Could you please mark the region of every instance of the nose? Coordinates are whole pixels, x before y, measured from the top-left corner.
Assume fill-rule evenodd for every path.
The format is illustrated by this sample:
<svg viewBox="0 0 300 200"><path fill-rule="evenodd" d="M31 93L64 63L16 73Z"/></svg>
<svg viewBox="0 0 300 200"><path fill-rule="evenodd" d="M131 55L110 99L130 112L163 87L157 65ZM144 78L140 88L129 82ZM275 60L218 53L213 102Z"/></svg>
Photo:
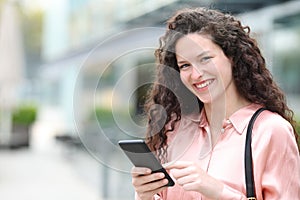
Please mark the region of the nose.
<svg viewBox="0 0 300 200"><path fill-rule="evenodd" d="M193 64L192 69L191 78L196 79L198 79L203 76L203 70L201 68L194 65Z"/></svg>

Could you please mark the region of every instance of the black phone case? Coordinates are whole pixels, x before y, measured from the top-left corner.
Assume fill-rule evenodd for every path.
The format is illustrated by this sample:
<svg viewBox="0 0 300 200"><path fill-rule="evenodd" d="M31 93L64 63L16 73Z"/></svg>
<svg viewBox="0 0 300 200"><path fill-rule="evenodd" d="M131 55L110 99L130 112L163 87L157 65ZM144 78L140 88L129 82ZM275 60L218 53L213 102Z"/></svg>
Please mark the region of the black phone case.
<svg viewBox="0 0 300 200"><path fill-rule="evenodd" d="M146 167L151 169L152 173L159 172L163 172L168 180L169 181L167 185L168 186L173 186L175 183L165 169L158 160L148 147L144 140L122 140L118 142L118 143L126 155L136 167Z"/></svg>

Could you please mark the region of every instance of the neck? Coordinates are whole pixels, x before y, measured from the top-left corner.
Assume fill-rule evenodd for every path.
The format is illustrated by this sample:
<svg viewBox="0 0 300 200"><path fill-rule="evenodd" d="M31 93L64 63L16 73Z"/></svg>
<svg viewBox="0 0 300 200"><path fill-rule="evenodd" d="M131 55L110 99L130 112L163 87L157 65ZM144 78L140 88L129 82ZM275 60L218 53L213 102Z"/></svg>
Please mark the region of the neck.
<svg viewBox="0 0 300 200"><path fill-rule="evenodd" d="M220 130L224 121L225 120L229 119L230 116L235 112L245 106L250 104L251 103L238 94L236 90L233 92L229 92L230 96L225 93L223 96L212 102L207 104L204 104L204 108L206 113L207 119L209 123L211 128L214 128Z"/></svg>

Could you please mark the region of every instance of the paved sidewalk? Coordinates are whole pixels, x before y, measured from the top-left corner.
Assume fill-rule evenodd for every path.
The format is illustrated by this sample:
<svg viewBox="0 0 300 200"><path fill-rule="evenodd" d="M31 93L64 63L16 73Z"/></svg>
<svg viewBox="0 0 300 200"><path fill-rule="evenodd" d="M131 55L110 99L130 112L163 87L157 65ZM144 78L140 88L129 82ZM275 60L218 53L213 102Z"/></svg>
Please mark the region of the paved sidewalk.
<svg viewBox="0 0 300 200"><path fill-rule="evenodd" d="M42 151L32 148L27 149L23 148L12 150L4 149L0 149L0 199L7 200L100 200L100 195L96 188L83 179L72 165L72 163L62 156L61 152L57 148L52 151Z"/></svg>

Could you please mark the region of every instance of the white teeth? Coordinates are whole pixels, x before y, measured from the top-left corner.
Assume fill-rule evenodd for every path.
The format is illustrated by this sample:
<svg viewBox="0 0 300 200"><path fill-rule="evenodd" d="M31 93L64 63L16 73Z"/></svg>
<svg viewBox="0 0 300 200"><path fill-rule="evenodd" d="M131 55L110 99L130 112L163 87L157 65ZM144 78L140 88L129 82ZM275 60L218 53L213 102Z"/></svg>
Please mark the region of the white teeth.
<svg viewBox="0 0 300 200"><path fill-rule="evenodd" d="M196 87L199 89L203 88L211 84L212 82L212 80L210 80L203 83L199 84L196 84Z"/></svg>

